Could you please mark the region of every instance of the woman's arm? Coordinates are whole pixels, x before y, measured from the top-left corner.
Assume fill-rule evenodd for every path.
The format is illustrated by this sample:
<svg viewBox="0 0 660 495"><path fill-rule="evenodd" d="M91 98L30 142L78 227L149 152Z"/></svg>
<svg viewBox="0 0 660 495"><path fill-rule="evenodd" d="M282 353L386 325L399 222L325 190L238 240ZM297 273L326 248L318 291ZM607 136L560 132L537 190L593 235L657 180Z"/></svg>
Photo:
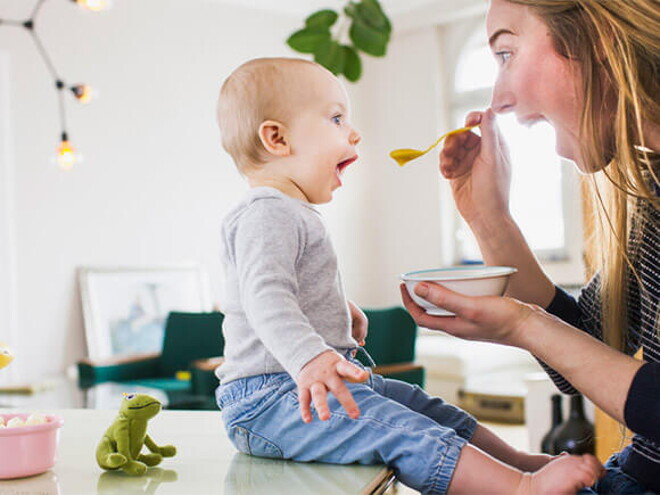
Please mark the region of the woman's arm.
<svg viewBox="0 0 660 495"><path fill-rule="evenodd" d="M538 308L534 308L533 313L525 324L523 330L519 334L518 346L527 350L559 373L578 390L604 411L622 424L626 424L625 408L633 379L644 363L626 355Z"/></svg>
<svg viewBox="0 0 660 495"><path fill-rule="evenodd" d="M629 357L619 352L546 312L537 306L530 305L505 297L469 297L461 295L436 284L421 283L416 286L416 293L431 302L455 313L456 317L440 317L428 315L410 299L403 285L401 290L404 304L419 326L441 330L463 339L488 341L526 349L561 374L596 405L618 421L625 424L625 408L633 378L644 363Z"/></svg>
<svg viewBox="0 0 660 495"><path fill-rule="evenodd" d="M639 361L610 347L599 340L538 308L535 311L521 334L520 347L527 349L537 357L558 372L574 387L582 393L609 415L635 432L660 443L660 363Z"/></svg>
<svg viewBox="0 0 660 495"><path fill-rule="evenodd" d="M448 137L440 154L440 170L443 176L449 180L458 210L475 235L486 264L512 266L520 270L511 278L506 294L520 300L546 307L554 297L554 286L544 273L511 215L509 210L510 162L506 146L497 128L493 111L489 109L484 112L472 112L467 116L466 125L480 124L481 138L471 131Z"/></svg>
<svg viewBox="0 0 660 495"><path fill-rule="evenodd" d="M505 266L517 267L518 272L511 277L507 287L506 295L525 302L545 307L551 302L555 294L555 286L543 271L532 251L515 221L510 217L496 219L490 219L481 218L472 222L470 227L476 238L486 265Z"/></svg>

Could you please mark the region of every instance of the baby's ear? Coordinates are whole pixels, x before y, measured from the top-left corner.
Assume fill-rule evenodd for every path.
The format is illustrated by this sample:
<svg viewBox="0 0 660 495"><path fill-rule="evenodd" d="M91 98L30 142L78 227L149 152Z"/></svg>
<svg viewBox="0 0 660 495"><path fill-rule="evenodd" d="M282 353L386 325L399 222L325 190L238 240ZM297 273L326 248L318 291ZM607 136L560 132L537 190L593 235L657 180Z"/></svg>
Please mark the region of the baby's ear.
<svg viewBox="0 0 660 495"><path fill-rule="evenodd" d="M269 153L278 157L288 156L290 153L290 148L287 135L287 131L285 125L279 122L272 120L267 120L262 122L259 128L259 137L263 146Z"/></svg>

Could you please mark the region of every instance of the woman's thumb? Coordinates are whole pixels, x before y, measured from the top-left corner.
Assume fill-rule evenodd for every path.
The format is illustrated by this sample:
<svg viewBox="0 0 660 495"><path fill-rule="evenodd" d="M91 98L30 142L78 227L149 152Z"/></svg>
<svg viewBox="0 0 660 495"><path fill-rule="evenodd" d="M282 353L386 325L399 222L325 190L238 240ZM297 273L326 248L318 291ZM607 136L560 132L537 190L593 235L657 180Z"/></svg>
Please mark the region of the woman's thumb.
<svg viewBox="0 0 660 495"><path fill-rule="evenodd" d="M482 142L482 150L485 150L489 154L495 154L498 141L497 132L497 128L495 120L495 114L491 107L489 108L483 113L480 127Z"/></svg>
<svg viewBox="0 0 660 495"><path fill-rule="evenodd" d="M415 287L415 293L419 296L425 299L431 303L445 310L458 314L465 308L465 298L459 294L439 284L422 282L417 284Z"/></svg>

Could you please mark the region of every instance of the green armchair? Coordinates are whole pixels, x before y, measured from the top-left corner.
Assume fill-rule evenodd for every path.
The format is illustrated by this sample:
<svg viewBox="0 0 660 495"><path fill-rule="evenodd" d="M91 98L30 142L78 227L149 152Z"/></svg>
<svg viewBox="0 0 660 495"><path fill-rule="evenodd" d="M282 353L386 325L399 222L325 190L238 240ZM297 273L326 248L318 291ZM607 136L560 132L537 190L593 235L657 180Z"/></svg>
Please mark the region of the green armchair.
<svg viewBox="0 0 660 495"><path fill-rule="evenodd" d="M168 316L165 327L162 353L145 354L101 362L84 359L78 363L79 387L86 389L100 383L111 381L120 382L127 386L139 386L159 389L167 394L170 409L215 409L214 391L218 384L213 371L220 363L224 350L224 341L221 329L224 316L221 312L199 313L171 312Z"/></svg>
<svg viewBox="0 0 660 495"><path fill-rule="evenodd" d="M386 377L397 379L424 387L425 371L423 366L414 363L415 357L415 344L417 332L417 327L413 319L403 307L391 307L383 309L363 309L369 321L369 330L366 341L365 349L370 355L376 364L373 371ZM363 354L358 352L357 357L363 364L369 365Z"/></svg>

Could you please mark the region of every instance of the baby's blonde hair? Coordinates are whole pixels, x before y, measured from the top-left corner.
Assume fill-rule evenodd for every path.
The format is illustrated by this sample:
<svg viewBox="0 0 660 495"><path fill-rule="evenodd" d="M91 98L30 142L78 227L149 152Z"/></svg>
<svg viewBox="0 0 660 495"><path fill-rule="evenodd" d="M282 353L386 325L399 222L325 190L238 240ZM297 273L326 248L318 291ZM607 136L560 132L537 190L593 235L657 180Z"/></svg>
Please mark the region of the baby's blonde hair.
<svg viewBox="0 0 660 495"><path fill-rule="evenodd" d="M291 116L292 104L299 95L294 95L300 75L293 70L302 66L322 67L315 63L304 59L303 58L261 58L251 60L236 68L224 82L221 88L217 108L217 116L223 147L232 157L237 167L242 173L267 161L268 156L259 136L260 125L267 120L274 120L285 123Z"/></svg>

